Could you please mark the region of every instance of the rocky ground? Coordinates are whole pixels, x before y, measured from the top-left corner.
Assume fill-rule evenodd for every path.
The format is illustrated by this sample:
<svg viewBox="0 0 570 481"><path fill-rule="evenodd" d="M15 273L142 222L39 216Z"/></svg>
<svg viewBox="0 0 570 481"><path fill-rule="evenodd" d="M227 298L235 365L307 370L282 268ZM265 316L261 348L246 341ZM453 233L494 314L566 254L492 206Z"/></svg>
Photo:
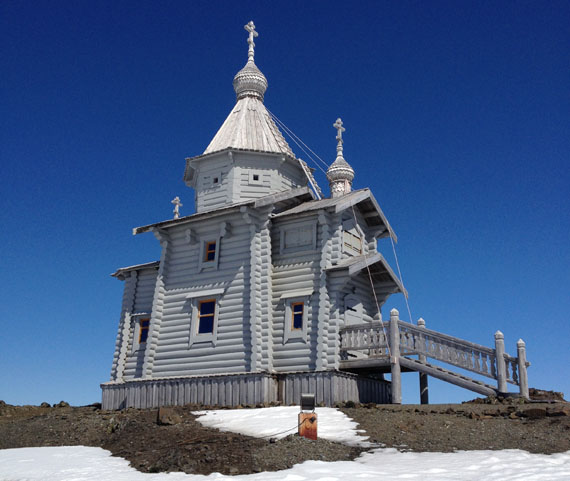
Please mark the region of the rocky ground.
<svg viewBox="0 0 570 481"><path fill-rule="evenodd" d="M323 440L309 441L294 435L279 441L253 438L206 428L196 421L192 411L204 407L192 406L168 408L161 411L128 409L120 412L102 411L99 405L71 407L64 403L53 406L11 406L0 401L0 449L34 446L61 446L80 445L101 447L129 460L134 467L143 472L176 471L205 474L220 472L227 474L241 474L284 469L309 459L329 461L354 459L364 450ZM484 399L458 405L356 405L347 402L341 409L359 424L373 442L402 450L447 452L457 450L484 449L522 449L534 453L550 453L570 451L570 404L546 392L543 399L524 404L517 399ZM534 391L534 397L541 397Z"/></svg>

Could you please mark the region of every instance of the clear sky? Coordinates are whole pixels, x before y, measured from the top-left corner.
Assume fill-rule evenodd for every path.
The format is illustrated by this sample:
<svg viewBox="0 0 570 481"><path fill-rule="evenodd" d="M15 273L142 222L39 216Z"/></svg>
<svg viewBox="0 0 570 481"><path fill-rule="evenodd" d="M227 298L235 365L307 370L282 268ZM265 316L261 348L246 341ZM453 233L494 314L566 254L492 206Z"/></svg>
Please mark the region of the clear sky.
<svg viewBox="0 0 570 481"><path fill-rule="evenodd" d="M570 146L569 124L570 2L562 1L246 2L176 1L3 1L0 5L0 86L1 261L0 316L0 399L17 404L66 401L80 405L100 400L99 383L108 381L120 311L123 283L109 276L116 268L159 259L159 244L151 234L131 236L131 228L171 218L173 196L181 197L183 215L193 212L193 192L182 183L185 157L201 154L235 103L232 79L248 58L244 24L253 19L257 27L256 62L269 81L265 105L327 162L335 160L335 119L340 116L346 125L344 155L356 170L354 188L370 187L399 237L398 255L414 321L422 315L430 328L490 346L497 328L505 333L507 352L515 356L517 339L527 341L530 386L570 392L570 256L569 252ZM438 402L468 400L476 394L432 381L431 400ZM405 402L418 401L417 374L403 375ZM393 306L409 319L401 295L395 295L384 306L384 317ZM389 242L382 241L379 247L394 266ZM327 188L325 177L317 170L320 187ZM298 156L305 156L290 142Z"/></svg>

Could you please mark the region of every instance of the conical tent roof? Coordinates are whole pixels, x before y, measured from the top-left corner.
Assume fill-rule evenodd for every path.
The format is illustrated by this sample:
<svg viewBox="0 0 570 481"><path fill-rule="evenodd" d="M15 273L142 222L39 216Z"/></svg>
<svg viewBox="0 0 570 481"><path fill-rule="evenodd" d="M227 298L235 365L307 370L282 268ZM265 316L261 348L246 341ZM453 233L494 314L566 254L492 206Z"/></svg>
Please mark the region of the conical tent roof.
<svg viewBox="0 0 570 481"><path fill-rule="evenodd" d="M234 78L233 84L237 99L236 104L206 149L203 154L208 154L229 148L245 150L251 150L284 154L295 157L291 149L263 104L264 95L268 84L265 77L255 64L254 60L253 37L258 35L252 21L244 27L250 32L248 41L249 45L248 60L245 66L238 72Z"/></svg>

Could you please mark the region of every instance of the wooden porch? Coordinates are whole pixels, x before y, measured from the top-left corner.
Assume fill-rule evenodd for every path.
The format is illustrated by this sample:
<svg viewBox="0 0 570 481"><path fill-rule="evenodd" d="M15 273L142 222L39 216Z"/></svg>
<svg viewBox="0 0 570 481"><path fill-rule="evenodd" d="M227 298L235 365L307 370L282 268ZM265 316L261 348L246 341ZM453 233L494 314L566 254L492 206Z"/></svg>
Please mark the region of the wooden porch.
<svg viewBox="0 0 570 481"><path fill-rule="evenodd" d="M517 357L513 357L505 353L504 336L499 330L495 334L495 348L490 348L425 328L425 322L421 319L414 325L400 320L398 311L393 308L389 321L354 325L341 329L341 370L357 373L390 373L392 380L392 403L401 403L401 372L417 371L420 376L420 395L422 404L428 404L428 375L483 395L509 395L507 383L518 386L520 396L528 398L528 385L526 351L525 343L520 339L517 343ZM455 371L455 368L466 370L495 381L494 386ZM444 363L451 368L429 363L431 359Z"/></svg>

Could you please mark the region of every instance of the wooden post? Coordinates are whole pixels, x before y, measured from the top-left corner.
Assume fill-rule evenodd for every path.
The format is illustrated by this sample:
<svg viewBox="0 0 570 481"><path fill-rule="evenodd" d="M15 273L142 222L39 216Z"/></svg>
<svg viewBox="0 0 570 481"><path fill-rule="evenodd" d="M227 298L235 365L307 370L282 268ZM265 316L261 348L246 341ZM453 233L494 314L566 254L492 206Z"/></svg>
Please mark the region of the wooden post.
<svg viewBox="0 0 570 481"><path fill-rule="evenodd" d="M391 373L391 379L392 401L393 404L402 404L401 383L400 351L400 338L398 321L399 321L399 311L395 308L390 311L390 322L389 343L390 351Z"/></svg>
<svg viewBox="0 0 570 481"><path fill-rule="evenodd" d="M421 404L429 404L428 376L427 374L419 372L420 397ZM422 317L418 321L418 328L425 328L425 321ZM425 354L419 354L419 361L425 363L427 359ZM421 341L423 348L425 345L425 340L423 337Z"/></svg>
<svg viewBox="0 0 570 481"><path fill-rule="evenodd" d="M517 343L517 357L518 361L519 381L520 395L529 400L529 392L527 370L526 351L526 347L525 342L520 338Z"/></svg>
<svg viewBox="0 0 570 481"><path fill-rule="evenodd" d="M503 333L500 331L495 332L495 347L496 361L497 383L498 391L501 393L507 393L506 368L504 356L505 352L504 337Z"/></svg>

